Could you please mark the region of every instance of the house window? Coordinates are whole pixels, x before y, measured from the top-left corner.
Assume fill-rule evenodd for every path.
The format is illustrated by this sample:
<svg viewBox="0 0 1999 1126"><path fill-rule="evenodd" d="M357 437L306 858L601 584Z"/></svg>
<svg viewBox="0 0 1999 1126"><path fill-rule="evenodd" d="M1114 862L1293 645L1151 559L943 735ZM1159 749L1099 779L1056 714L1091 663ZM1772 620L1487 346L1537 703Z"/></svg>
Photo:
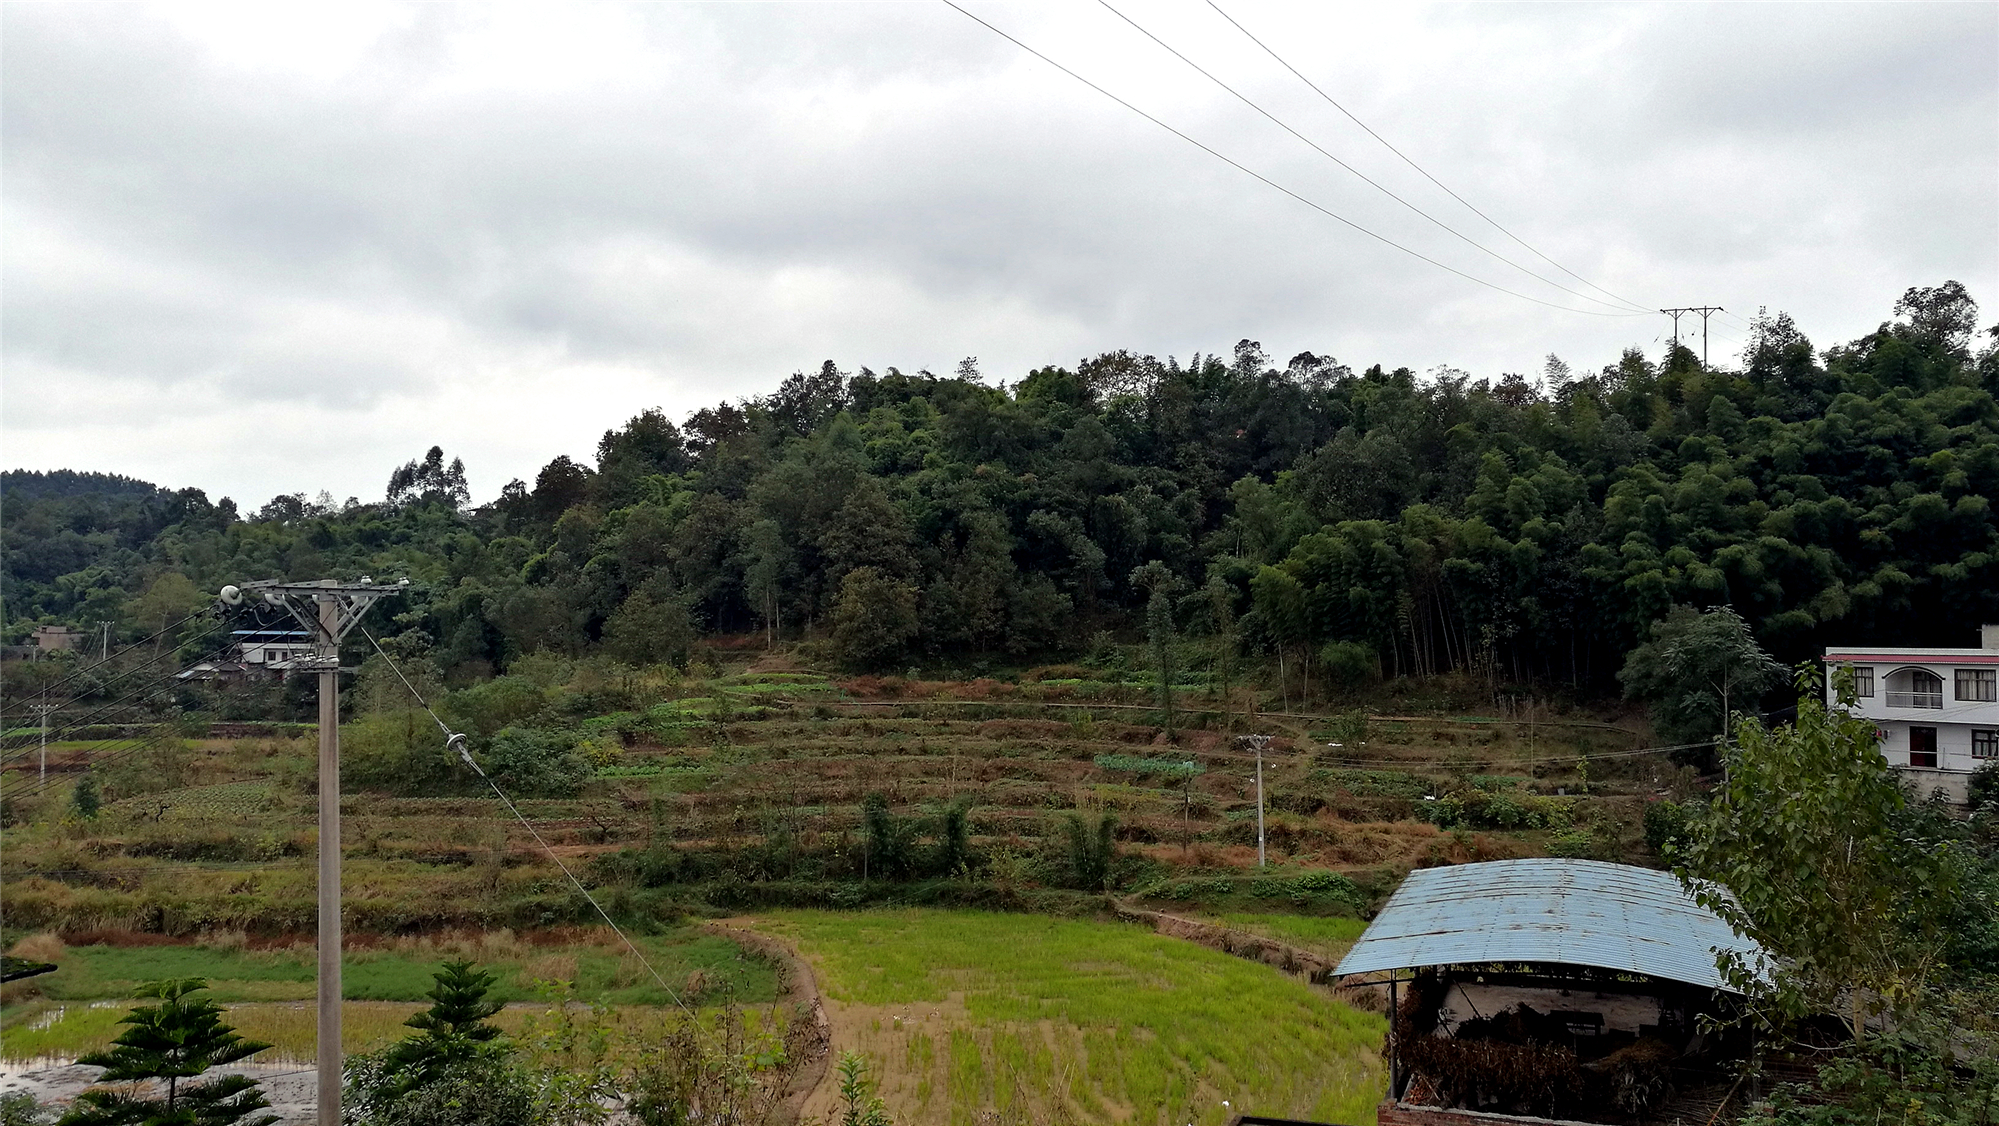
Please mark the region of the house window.
<svg viewBox="0 0 1999 1126"><path fill-rule="evenodd" d="M1955 669L1955 688L1956 698L1961 701L1990 702L1999 701L1999 669L1961 669Z"/></svg>
<svg viewBox="0 0 1999 1126"><path fill-rule="evenodd" d="M1983 759L1999 759L1999 730L1983 729L1974 729L1971 734L1971 753L1974 758Z"/></svg>
<svg viewBox="0 0 1999 1126"><path fill-rule="evenodd" d="M1874 674L1874 668L1870 666L1852 666L1855 691L1857 698L1871 698L1875 695Z"/></svg>
<svg viewBox="0 0 1999 1126"><path fill-rule="evenodd" d="M1896 670L1888 676L1886 699L1887 706L1893 708L1939 709L1943 707L1943 679L1932 672L1918 667Z"/></svg>

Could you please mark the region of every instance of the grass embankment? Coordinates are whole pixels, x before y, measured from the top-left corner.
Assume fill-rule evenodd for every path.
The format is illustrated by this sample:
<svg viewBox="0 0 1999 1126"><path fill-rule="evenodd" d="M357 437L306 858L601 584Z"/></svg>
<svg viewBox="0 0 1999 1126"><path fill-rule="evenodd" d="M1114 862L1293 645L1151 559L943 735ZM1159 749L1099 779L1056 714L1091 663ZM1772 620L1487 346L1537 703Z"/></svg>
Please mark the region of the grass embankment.
<svg viewBox="0 0 1999 1126"><path fill-rule="evenodd" d="M432 975L444 960L462 957L475 961L498 977L490 996L500 1001L529 1001L542 996L538 981L571 981L582 996L612 1004L672 1004L645 966L604 929L550 937L517 938L508 931L457 937L402 939L350 950L343 957L343 992L347 1000L418 1001L433 986ZM317 949L309 943L254 950L234 941L219 944L78 945L65 948L58 957L59 970L36 979L40 994L54 1001L122 1000L133 996L138 985L166 978L204 977L218 1002L298 1000L313 998ZM688 927L660 935L632 935L645 958L678 994L712 998L731 993L748 1003L768 1000L775 992L775 969L766 962L749 956L728 940Z"/></svg>
<svg viewBox="0 0 1999 1126"><path fill-rule="evenodd" d="M1383 1083L1378 1053L1386 1022L1269 968L1130 925L979 912L909 910L856 913L782 912L760 917L758 927L790 940L813 963L833 1021L836 1048L867 1052L886 1079L883 1092L897 1122L967 1124L988 1120L1061 1122L1220 1123L1241 1112L1355 1122L1371 1110ZM808 1110L830 1110L823 1090Z"/></svg>
<svg viewBox="0 0 1999 1126"><path fill-rule="evenodd" d="M1367 923L1361 919L1342 917L1321 917L1281 914L1224 912L1216 918L1223 925L1303 949L1335 962L1342 957L1366 929Z"/></svg>

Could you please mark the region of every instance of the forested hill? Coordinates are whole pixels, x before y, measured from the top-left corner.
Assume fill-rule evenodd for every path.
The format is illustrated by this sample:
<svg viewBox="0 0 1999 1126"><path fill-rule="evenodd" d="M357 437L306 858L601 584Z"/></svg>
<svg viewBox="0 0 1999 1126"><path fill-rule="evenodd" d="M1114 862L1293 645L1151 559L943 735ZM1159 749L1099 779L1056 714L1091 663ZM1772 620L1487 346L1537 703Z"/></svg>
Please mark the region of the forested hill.
<svg viewBox="0 0 1999 1126"><path fill-rule="evenodd" d="M1132 628L1154 585L1171 592L1179 629L1199 633L1232 619L1245 647L1306 657L1339 640L1371 648L1388 675L1460 668L1607 690L1625 653L1673 603L1734 605L1779 658L1800 659L1828 641L1969 644L1978 621L1998 621L1999 356L1961 285L1910 290L1878 332L1821 352L1783 315L1761 319L1739 370L1707 369L1684 347L1654 360L1635 350L1587 375L1554 361L1533 377L1350 368L1307 352L1276 365L1252 342L1183 363L1120 351L991 387L968 360L954 376L822 369L792 376L770 396L700 410L680 424L649 411L606 433L591 458L560 457L486 507L466 511L463 471L437 451L394 471L383 502L340 506L281 496L248 515L192 489L164 493L119 478L82 490L85 475L7 475L4 530L8 641L42 621L118 621L133 637L226 582L272 577L411 576L393 627L463 677L498 668L525 651L606 651L632 662L672 658L696 631L811 633L854 665L999 661L1076 649L1098 630Z"/></svg>

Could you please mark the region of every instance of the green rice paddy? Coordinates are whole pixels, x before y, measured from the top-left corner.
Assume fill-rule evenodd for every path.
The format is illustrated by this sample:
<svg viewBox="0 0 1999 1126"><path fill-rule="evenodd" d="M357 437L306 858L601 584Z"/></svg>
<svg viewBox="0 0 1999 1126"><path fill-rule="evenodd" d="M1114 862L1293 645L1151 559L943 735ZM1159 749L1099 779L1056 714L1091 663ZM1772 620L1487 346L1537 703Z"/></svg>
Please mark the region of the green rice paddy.
<svg viewBox="0 0 1999 1126"><path fill-rule="evenodd" d="M764 917L759 926L793 941L818 971L821 988L835 1004L836 1047L862 1047L897 1081L884 1090L899 1121L975 1124L988 1114L1073 1122L1222 1123L1241 1112L1349 1123L1371 1113L1383 1084L1378 1052L1386 1023L1278 971L1131 925L1023 915L909 909L859 913L787 912Z"/></svg>

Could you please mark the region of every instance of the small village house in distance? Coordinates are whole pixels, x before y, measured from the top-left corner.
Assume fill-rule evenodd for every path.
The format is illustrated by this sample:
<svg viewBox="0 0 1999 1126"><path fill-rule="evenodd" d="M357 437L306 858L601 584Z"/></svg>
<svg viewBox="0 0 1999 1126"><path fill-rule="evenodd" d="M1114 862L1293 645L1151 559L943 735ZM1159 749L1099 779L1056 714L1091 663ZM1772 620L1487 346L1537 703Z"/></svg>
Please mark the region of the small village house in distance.
<svg viewBox="0 0 1999 1126"><path fill-rule="evenodd" d="M1999 625L1983 625L1979 649L1829 647L1823 659L1829 667L1852 666L1857 697L1853 713L1874 723L1883 753L1892 765L1906 772L1921 797L1940 789L1954 802L1967 802L1970 773L1999 758ZM1834 703L1831 676L1827 678L1828 703Z"/></svg>
<svg viewBox="0 0 1999 1126"><path fill-rule="evenodd" d="M33 632L32 643L39 653L81 650L87 645L89 636L83 631L60 625L38 625Z"/></svg>

